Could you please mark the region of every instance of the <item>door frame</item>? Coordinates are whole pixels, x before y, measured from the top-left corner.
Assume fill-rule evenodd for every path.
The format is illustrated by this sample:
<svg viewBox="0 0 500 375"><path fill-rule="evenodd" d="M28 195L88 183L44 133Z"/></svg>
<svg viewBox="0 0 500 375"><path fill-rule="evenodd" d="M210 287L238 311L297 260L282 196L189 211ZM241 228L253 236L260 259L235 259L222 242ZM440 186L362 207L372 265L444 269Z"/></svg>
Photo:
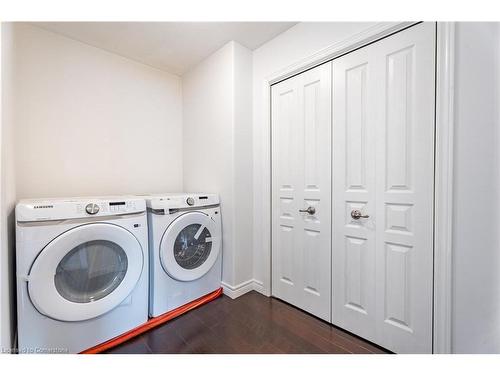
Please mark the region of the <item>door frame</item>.
<svg viewBox="0 0 500 375"><path fill-rule="evenodd" d="M455 22L436 22L435 130L434 246L433 353L451 353L452 245L453 181L454 98ZM270 198L263 201L264 211L263 223L269 229L263 231L265 250L268 255L265 260L265 278L256 290L266 295L271 296L272 248L272 182L271 85L328 61L348 53L414 25L419 22L402 22L400 23L379 23L346 39L335 43L267 77L263 82L265 110L264 134L267 138L265 142L267 150L263 156L265 160L263 164L267 170L263 170L263 196Z"/></svg>

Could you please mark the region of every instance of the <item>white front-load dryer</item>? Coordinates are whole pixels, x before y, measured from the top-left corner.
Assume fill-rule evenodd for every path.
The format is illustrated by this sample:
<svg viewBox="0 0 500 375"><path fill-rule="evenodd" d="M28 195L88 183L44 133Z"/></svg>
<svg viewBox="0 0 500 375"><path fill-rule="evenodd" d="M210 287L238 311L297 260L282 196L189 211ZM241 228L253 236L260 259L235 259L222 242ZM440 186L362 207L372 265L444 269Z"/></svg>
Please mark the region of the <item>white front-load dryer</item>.
<svg viewBox="0 0 500 375"><path fill-rule="evenodd" d="M149 313L151 317L156 317L201 297L220 288L221 284L222 261L221 236L221 215L218 196L214 194L173 194L169 195L145 196L148 209L148 219L150 254L150 294Z"/></svg>
<svg viewBox="0 0 500 375"><path fill-rule="evenodd" d="M86 198L23 200L16 207L16 232L18 343L20 353L78 353L122 334L146 322L148 318L148 248L146 206L142 198Z"/></svg>

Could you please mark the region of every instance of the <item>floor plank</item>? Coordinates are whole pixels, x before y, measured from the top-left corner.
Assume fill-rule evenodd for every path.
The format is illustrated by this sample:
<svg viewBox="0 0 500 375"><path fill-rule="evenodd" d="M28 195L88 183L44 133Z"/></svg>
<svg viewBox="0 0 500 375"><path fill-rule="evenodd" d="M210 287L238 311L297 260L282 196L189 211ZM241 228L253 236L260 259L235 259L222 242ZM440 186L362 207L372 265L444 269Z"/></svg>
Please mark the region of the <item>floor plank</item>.
<svg viewBox="0 0 500 375"><path fill-rule="evenodd" d="M116 354L144 354L148 353L169 354L191 353L196 354L249 354L254 353L273 354L346 354L350 353L363 354L375 354L388 353L388 351L317 318L278 299L266 297L256 292L251 292L234 300L224 296L185 314L130 341L106 352Z"/></svg>

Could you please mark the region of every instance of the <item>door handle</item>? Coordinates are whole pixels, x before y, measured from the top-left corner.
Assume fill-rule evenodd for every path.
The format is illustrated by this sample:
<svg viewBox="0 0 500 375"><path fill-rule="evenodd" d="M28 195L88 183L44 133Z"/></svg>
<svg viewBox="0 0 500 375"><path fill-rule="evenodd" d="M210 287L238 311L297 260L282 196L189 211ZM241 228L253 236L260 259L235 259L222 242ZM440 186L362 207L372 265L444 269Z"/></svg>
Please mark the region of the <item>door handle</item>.
<svg viewBox="0 0 500 375"><path fill-rule="evenodd" d="M352 210L351 213L351 217L355 220L357 220L361 218L369 218L369 215L362 215L361 211L357 210Z"/></svg>
<svg viewBox="0 0 500 375"><path fill-rule="evenodd" d="M311 215L314 215L316 211L316 209L314 207L310 206L306 209L299 209L299 212L303 213L307 213Z"/></svg>

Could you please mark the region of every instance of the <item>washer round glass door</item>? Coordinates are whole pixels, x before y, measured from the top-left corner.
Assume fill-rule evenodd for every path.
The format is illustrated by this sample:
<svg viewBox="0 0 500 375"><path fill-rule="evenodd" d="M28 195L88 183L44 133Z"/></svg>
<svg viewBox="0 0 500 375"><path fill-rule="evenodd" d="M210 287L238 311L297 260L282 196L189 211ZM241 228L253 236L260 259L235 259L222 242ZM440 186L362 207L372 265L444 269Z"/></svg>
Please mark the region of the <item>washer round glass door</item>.
<svg viewBox="0 0 500 375"><path fill-rule="evenodd" d="M81 321L97 317L111 310L120 304L133 290L142 272L144 260L142 247L134 235L125 229L114 224L96 223L79 226L63 233L48 244L41 252L33 264L28 277L28 289L31 301L39 312L54 319L65 321Z"/></svg>
<svg viewBox="0 0 500 375"><path fill-rule="evenodd" d="M182 215L169 225L162 238L160 245L160 258L163 269L173 278L180 281L189 281L198 279L207 273L212 267L216 261L220 250L220 234L214 221L206 214L199 212L191 212Z"/></svg>

